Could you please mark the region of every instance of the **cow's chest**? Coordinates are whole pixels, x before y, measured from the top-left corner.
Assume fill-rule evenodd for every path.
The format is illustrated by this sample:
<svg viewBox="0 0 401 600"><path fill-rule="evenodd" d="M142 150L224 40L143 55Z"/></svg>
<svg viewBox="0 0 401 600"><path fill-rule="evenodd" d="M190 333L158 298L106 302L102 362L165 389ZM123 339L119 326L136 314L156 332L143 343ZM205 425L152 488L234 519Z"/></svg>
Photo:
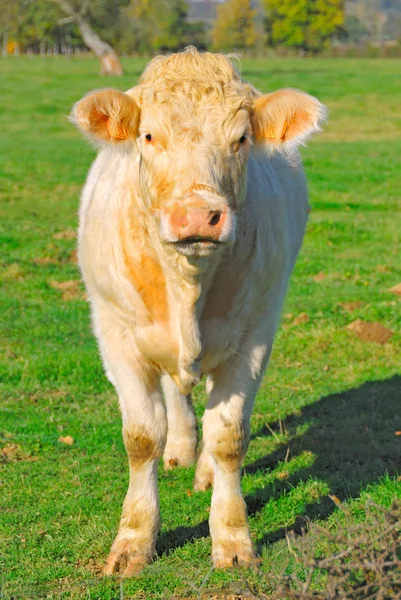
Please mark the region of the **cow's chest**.
<svg viewBox="0 0 401 600"><path fill-rule="evenodd" d="M205 303L199 323L202 346L201 370L205 373L209 373L236 353L251 317L253 301L253 288L236 277L224 278L214 287L210 290Z"/></svg>
<svg viewBox="0 0 401 600"><path fill-rule="evenodd" d="M141 351L152 362L158 365L159 369L170 374L177 383L186 379L186 374L193 374L195 381L198 375L210 373L237 352L244 334L254 316L255 294L259 297L263 292L252 267L252 260L249 252L245 255L248 261L247 269L240 261L227 262L223 259L210 278L206 273L199 286L181 287L181 291L177 295L173 280L166 276L165 281L166 303L165 320L153 320L155 315L149 313L149 324L140 328L139 341Z"/></svg>
<svg viewBox="0 0 401 600"><path fill-rule="evenodd" d="M180 340L178 335L171 327L169 321L159 322L151 323L133 326L133 331L137 346L140 353L147 361L156 366L160 371L168 373L176 380L179 371L180 349Z"/></svg>
<svg viewBox="0 0 401 600"><path fill-rule="evenodd" d="M169 373L179 386L183 372L193 372L195 380L198 375L210 373L237 352L242 336L250 319L251 290L244 292L240 282L226 281L226 285L213 288L204 300L201 310L197 311L195 306L192 310L179 303L171 302L168 307L168 318L164 321L150 321L146 324L136 325L135 336L139 350L150 362L158 366L161 371Z"/></svg>

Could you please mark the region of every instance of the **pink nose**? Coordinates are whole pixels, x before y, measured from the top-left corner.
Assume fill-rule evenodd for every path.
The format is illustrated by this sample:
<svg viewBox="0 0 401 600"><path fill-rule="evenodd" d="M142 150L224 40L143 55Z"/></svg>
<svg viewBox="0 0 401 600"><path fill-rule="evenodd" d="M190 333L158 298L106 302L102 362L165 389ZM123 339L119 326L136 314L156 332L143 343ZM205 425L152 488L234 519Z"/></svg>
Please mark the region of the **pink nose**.
<svg viewBox="0 0 401 600"><path fill-rule="evenodd" d="M207 208L187 208L184 206L179 206L170 215L170 223L171 231L178 241L183 241L191 239L204 239L214 241L219 241L227 217L227 213L225 209L219 210L211 210Z"/></svg>

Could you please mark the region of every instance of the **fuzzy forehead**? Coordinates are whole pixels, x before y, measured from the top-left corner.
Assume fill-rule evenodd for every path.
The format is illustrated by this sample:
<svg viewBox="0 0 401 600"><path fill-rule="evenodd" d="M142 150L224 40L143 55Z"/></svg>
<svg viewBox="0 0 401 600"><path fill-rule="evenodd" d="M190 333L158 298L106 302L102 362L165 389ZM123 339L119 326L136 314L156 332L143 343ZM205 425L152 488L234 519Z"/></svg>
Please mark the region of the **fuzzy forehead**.
<svg viewBox="0 0 401 600"><path fill-rule="evenodd" d="M165 133L168 137L173 134L197 140L199 135L207 133L209 140L217 143L220 137L241 136L248 125L251 107L254 100L260 93L243 81L238 71L229 58L222 54L202 53L193 48L189 48L182 52L154 58L146 68L137 87L138 99L143 111L142 118L143 128L149 128L161 138Z"/></svg>
<svg viewBox="0 0 401 600"><path fill-rule="evenodd" d="M250 127L249 112L240 107L229 110L227 106L222 106L216 103L208 103L193 104L185 101L171 104L154 104L144 109L140 130L142 132L151 132L152 136L166 147L171 146L178 148L177 143L188 146L193 143L204 149L204 143L213 145L214 147L235 141L245 133L249 133Z"/></svg>
<svg viewBox="0 0 401 600"><path fill-rule="evenodd" d="M182 95L196 103L207 97L232 105L237 105L241 103L250 102L258 94L254 89L243 81L238 71L228 57L221 54L201 53L193 48L189 48L183 52L165 56L158 56L151 61L145 70L140 80L143 97L151 95L159 102L169 102Z"/></svg>

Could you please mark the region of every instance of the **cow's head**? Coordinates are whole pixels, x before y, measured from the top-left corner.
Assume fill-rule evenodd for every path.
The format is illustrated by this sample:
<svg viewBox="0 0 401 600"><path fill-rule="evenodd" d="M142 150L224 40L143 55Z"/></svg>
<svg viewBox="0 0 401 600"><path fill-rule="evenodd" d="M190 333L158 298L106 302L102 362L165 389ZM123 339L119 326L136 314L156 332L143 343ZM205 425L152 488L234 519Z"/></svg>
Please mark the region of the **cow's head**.
<svg viewBox="0 0 401 600"><path fill-rule="evenodd" d="M246 191L246 166L252 146L286 150L297 146L316 130L325 114L324 107L314 98L298 90L286 89L263 95L244 82L230 60L223 55L204 53L189 48L186 52L153 59L145 71L139 85L124 93L110 89L92 92L75 105L72 118L83 133L100 145L122 146L133 155L133 164L138 164L141 193L158 222L161 241L188 256L207 255L235 239L236 213L244 199Z"/></svg>

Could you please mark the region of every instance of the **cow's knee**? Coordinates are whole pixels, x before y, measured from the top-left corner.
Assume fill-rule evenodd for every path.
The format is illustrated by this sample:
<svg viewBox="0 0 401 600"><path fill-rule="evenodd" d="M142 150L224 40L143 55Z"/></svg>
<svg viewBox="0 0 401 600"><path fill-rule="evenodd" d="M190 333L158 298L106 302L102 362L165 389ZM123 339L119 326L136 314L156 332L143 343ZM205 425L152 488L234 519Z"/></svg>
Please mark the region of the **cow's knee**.
<svg viewBox="0 0 401 600"><path fill-rule="evenodd" d="M221 425L215 424L209 429L207 422L204 423L204 440L205 448L220 468L228 472L233 472L239 470L247 450L249 439L249 434L243 426L220 417Z"/></svg>
<svg viewBox="0 0 401 600"><path fill-rule="evenodd" d="M249 435L246 428L234 421L227 418L223 414L217 415L212 413L205 415L203 422L203 441L201 453L199 457L195 476L194 487L196 491L205 490L213 484L215 477L215 468L224 473L239 473L243 459L246 453L249 441Z"/></svg>
<svg viewBox="0 0 401 600"><path fill-rule="evenodd" d="M150 462L154 460L158 459L162 456L167 436L167 428L163 427L161 431L151 433L145 426L136 424L123 427L123 437L131 469L135 471L140 470Z"/></svg>

